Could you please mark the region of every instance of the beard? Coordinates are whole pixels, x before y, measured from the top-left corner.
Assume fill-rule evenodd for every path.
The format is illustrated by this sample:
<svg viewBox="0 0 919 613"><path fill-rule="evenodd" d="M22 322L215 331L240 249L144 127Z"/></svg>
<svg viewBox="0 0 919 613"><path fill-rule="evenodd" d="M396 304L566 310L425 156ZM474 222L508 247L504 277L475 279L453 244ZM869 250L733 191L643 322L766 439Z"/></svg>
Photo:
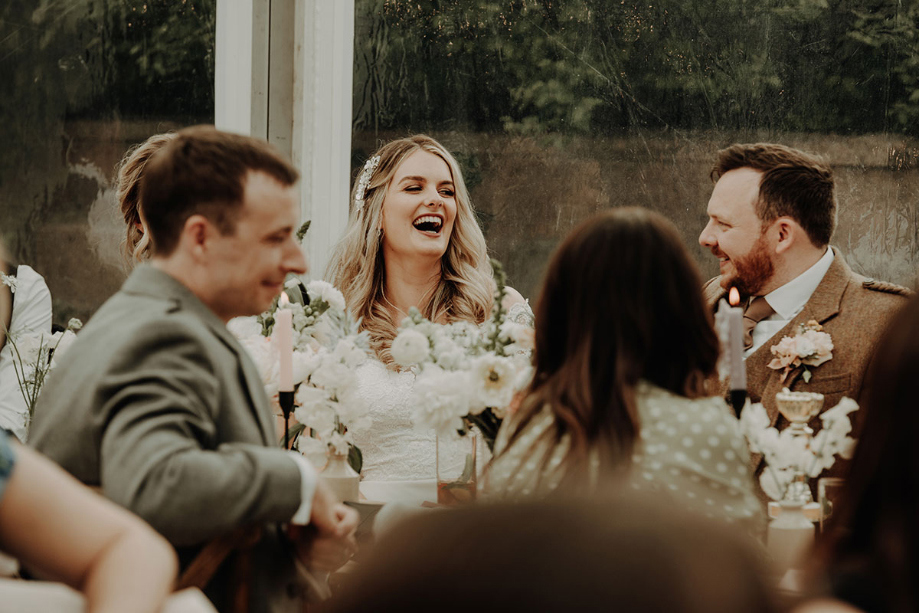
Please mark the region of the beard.
<svg viewBox="0 0 919 613"><path fill-rule="evenodd" d="M765 241L765 236L761 235L754 244L748 254L741 258L731 259L734 269L734 274L721 280L721 284L724 289L728 289L732 286L737 288L742 296L756 296L767 282L774 276L775 268Z"/></svg>

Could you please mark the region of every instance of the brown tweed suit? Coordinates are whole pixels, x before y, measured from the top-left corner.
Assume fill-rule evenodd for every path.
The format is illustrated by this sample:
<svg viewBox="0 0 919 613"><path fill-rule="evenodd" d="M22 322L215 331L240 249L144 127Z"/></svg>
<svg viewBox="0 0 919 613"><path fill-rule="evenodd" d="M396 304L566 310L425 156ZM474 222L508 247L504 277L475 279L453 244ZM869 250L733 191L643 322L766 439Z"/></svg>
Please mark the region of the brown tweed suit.
<svg viewBox="0 0 919 613"><path fill-rule="evenodd" d="M781 330L746 359L748 393L752 402L762 402L775 426L782 430L788 423L778 412L774 396L784 387L797 391L819 392L825 396L824 410L832 408L845 396L859 400L863 390L864 378L878 339L893 314L906 303L909 291L899 286L866 278L852 272L837 249L833 249L835 257L825 276L801 312ZM811 370L812 378L806 384L802 377L803 367L794 370L780 383L782 371L770 369L768 365L772 358L771 348L785 336L796 335L799 325L815 319L831 337L834 345L833 359ZM703 289L706 302L713 310L725 292L719 285L720 276L708 281ZM845 462L838 462L824 476L841 476ZM761 469L761 456L754 454L751 459L757 476ZM809 423L816 433L822 425L818 416ZM859 432L860 416L857 411L853 416L855 432Z"/></svg>

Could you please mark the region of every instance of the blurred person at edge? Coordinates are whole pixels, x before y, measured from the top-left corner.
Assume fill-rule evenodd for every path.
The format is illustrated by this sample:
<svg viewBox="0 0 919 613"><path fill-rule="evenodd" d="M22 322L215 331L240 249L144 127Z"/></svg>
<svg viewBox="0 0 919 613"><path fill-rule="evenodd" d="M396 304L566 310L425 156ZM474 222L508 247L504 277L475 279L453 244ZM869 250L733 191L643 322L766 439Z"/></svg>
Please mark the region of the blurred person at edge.
<svg viewBox="0 0 919 613"><path fill-rule="evenodd" d="M330 603L330 613L419 611L501 613L512 611L537 611L548 613L626 611L633 613L768 613L777 611L756 551L748 547L749 542L720 524L680 510L678 504L667 506L634 493L620 492L613 496L593 494L590 499L530 501L516 504L480 505L418 516L397 525L379 539L370 557Z"/></svg>
<svg viewBox="0 0 919 613"><path fill-rule="evenodd" d="M0 550L16 557L31 572L43 578L59 580L85 593L87 613L158 612L172 589L177 566L175 553L167 542L139 519L80 484L59 467L33 451L15 444L0 429Z"/></svg>
<svg viewBox="0 0 919 613"><path fill-rule="evenodd" d="M4 280L0 285L0 428L9 431L23 443L27 439L30 419L29 410L22 392L14 364L17 360L13 346L7 337L11 336L13 340L22 335L37 333L51 334L52 328L52 299L44 278L29 266L14 264L6 255L4 247L0 242L0 270Z"/></svg>
<svg viewBox="0 0 919 613"><path fill-rule="evenodd" d="M818 546L811 574L813 592L837 598L837 603L812 603L801 610L813 613L851 610L842 602L869 613L899 613L919 610L919 466L915 447L919 424L916 402L919 397L919 297L914 296L892 320L880 340L869 371L861 410L865 413L861 435L841 492L828 521L828 528Z"/></svg>

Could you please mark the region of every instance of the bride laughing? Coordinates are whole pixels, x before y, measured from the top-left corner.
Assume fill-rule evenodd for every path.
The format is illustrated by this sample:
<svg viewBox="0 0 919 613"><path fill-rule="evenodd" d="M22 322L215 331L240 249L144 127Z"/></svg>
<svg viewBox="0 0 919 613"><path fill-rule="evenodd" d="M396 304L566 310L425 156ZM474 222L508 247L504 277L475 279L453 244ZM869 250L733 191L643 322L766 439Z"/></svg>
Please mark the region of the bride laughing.
<svg viewBox="0 0 919 613"><path fill-rule="evenodd" d="M491 311L495 287L483 233L478 225L458 163L442 145L430 137L419 135L389 142L370 157L354 185L349 224L332 257L326 278L341 290L354 316L361 319L361 329L368 331L377 360L370 360L358 369L359 391L370 404L371 429L352 433L364 455L362 492L371 499L394 498L416 501L433 498L435 475L435 435L413 428L410 405L414 374L398 370L389 351L399 325L414 306L430 321L440 323L463 321L482 324ZM514 319L532 324L532 314L521 295L509 287L505 305Z"/></svg>

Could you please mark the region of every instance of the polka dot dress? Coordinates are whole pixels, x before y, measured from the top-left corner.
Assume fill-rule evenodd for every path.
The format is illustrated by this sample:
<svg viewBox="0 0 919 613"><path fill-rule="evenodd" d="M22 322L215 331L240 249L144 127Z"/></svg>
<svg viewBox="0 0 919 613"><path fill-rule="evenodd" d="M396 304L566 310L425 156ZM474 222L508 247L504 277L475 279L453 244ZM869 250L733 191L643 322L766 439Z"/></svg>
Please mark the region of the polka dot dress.
<svg viewBox="0 0 919 613"><path fill-rule="evenodd" d="M636 391L641 429L634 456L630 482L634 489L667 493L678 507L692 509L706 516L732 523L743 523L752 532L759 531L764 521L761 505L755 495L749 468L749 454L738 423L723 400L717 398L687 399L642 381ZM511 448L505 449L513 424L506 423L499 434L495 449L495 458L483 483L482 497L487 500L504 500L546 495L557 489L565 477L562 463L571 446L568 435L557 438L553 413L546 407L533 418ZM593 454L593 473L597 472L597 454Z"/></svg>

